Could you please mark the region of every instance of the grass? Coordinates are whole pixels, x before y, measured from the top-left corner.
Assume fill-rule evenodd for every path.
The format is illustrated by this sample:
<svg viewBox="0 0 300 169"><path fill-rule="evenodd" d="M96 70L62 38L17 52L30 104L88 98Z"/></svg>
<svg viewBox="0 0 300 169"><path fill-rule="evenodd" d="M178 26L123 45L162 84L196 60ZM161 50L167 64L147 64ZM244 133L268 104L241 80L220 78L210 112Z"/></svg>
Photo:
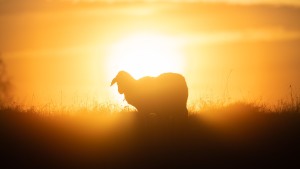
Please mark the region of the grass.
<svg viewBox="0 0 300 169"><path fill-rule="evenodd" d="M171 121L162 121L152 118L145 121L140 118L137 112L129 108L123 109L111 104L94 104L75 110L71 108L64 107L57 109L40 108L32 107L27 109L17 105L1 106L0 111L0 132L1 168L201 168L248 168L275 167L286 168L299 165L300 141L299 133L300 125L300 102L298 97L292 101L281 101L275 106L270 107L261 103L246 102L224 103L201 100L189 107L190 117L183 123L175 123Z"/></svg>

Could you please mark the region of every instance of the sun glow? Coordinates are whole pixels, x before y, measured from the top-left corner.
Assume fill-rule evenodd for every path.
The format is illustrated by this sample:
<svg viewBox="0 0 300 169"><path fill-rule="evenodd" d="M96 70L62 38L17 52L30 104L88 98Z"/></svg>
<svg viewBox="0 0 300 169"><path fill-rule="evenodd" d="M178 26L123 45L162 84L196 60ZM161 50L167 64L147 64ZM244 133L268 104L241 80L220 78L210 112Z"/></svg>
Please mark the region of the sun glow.
<svg viewBox="0 0 300 169"><path fill-rule="evenodd" d="M184 64L184 60L180 50L180 47L177 42L175 38L173 38L159 34L149 33L140 33L127 37L111 46L109 53L108 68L109 79L116 75L119 70L124 70L130 73L133 77L137 79L144 76L156 76L162 73L167 72L174 72L183 73Z"/></svg>

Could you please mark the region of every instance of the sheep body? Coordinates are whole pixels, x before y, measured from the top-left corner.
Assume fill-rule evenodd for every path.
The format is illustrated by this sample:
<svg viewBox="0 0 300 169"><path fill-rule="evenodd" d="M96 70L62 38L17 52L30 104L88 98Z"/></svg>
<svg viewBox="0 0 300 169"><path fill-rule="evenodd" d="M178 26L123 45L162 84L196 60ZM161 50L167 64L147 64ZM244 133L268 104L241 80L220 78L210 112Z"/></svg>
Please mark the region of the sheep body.
<svg viewBox="0 0 300 169"><path fill-rule="evenodd" d="M165 73L160 75L156 77L151 77L147 76L136 80L128 73L124 71L120 71L116 77L113 80L111 84L118 83L118 90L120 94L124 94L126 101L144 115L155 114L160 118L183 118L187 117L188 113L186 106L187 101L188 97L188 90L187 85L185 79L182 75L175 73Z"/></svg>

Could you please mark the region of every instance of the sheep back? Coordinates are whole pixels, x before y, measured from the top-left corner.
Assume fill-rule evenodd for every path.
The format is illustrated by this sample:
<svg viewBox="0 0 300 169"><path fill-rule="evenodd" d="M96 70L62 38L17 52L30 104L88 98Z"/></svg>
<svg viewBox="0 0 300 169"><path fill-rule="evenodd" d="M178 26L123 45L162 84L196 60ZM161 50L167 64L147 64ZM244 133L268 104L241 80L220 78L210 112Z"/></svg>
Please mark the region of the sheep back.
<svg viewBox="0 0 300 169"><path fill-rule="evenodd" d="M167 118L172 117L187 116L187 110L186 105L188 97L188 90L187 85L185 79L182 75L174 73L164 73L157 77L144 77L140 79L136 80L135 84L132 88L132 90L125 94L125 98L127 102L137 108L138 111L147 114L153 113L161 117L165 117Z"/></svg>

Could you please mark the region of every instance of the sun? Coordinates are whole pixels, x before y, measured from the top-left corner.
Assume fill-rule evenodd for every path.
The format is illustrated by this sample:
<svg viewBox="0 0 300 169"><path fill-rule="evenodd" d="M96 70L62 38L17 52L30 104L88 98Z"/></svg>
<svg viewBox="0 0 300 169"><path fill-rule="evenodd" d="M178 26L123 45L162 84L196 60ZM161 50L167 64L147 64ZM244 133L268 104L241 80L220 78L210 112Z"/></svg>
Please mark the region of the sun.
<svg viewBox="0 0 300 169"><path fill-rule="evenodd" d="M124 70L130 73L133 77L137 79L144 76L156 76L162 73L167 72L172 72L183 73L184 65L184 58L181 51L179 46L175 38L157 33L137 33L126 37L113 44L109 50L108 59L107 70L109 78L111 78L117 74L119 70Z"/></svg>

